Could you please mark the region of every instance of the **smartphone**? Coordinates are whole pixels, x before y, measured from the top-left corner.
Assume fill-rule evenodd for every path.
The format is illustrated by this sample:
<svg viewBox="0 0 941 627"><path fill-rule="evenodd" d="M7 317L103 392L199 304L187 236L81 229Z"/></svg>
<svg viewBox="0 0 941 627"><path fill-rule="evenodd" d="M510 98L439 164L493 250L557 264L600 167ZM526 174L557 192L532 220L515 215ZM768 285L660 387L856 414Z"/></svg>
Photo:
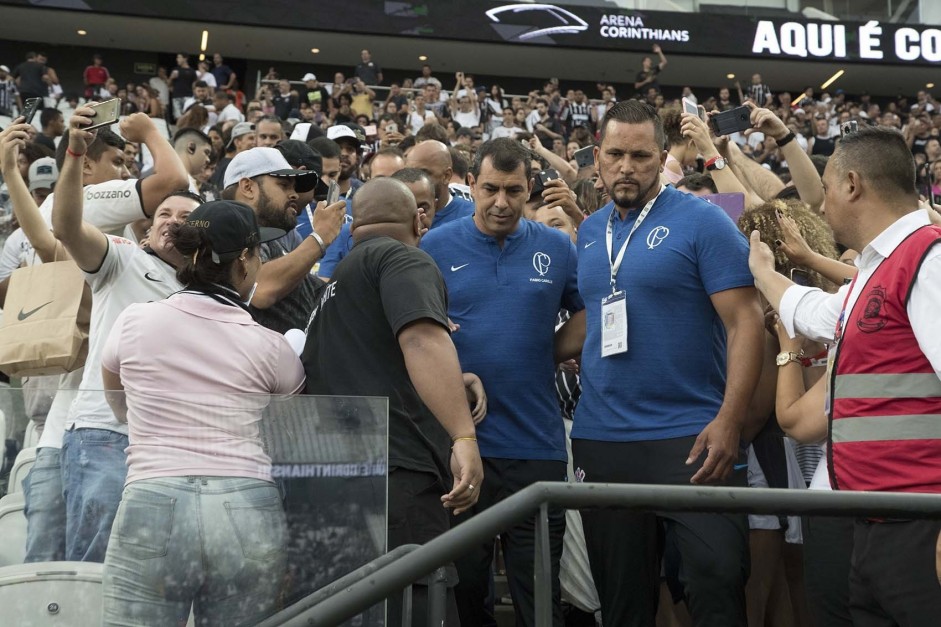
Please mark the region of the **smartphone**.
<svg viewBox="0 0 941 627"><path fill-rule="evenodd" d="M31 124L33 119L43 103L43 98L31 98L26 100L22 113L24 119L24 123Z"/></svg>
<svg viewBox="0 0 941 627"><path fill-rule="evenodd" d="M715 114L710 119L713 130L717 136L729 135L752 128L752 124L750 119L751 113L751 109L746 106L740 106L733 109Z"/></svg>
<svg viewBox="0 0 941 627"><path fill-rule="evenodd" d="M697 104L691 100L683 96L682 101L683 109L684 113L688 113L692 115L699 116L699 110Z"/></svg>
<svg viewBox="0 0 941 627"><path fill-rule="evenodd" d="M543 188L545 188L545 185L550 181L555 180L560 178L559 173L555 169L549 168L545 170L540 172L539 172L538 176Z"/></svg>
<svg viewBox="0 0 941 627"><path fill-rule="evenodd" d="M339 201L339 187L336 181L331 181L329 184L328 190L326 198L326 205L330 205Z"/></svg>
<svg viewBox="0 0 941 627"><path fill-rule="evenodd" d="M362 128L365 136L370 137L374 137L378 135L377 129L376 125L368 125Z"/></svg>
<svg viewBox="0 0 941 627"><path fill-rule="evenodd" d="M84 128L84 130L93 130L102 127L109 126L117 122L119 118L121 109L121 100L116 98L95 104L89 106L95 111L92 124Z"/></svg>
<svg viewBox="0 0 941 627"><path fill-rule="evenodd" d="M398 133L398 125L395 123L390 123L386 125L385 130L386 133Z"/></svg>
<svg viewBox="0 0 941 627"><path fill-rule="evenodd" d="M593 167L594 165L594 146L588 146L581 148L574 153L574 157L578 168Z"/></svg>
<svg viewBox="0 0 941 627"><path fill-rule="evenodd" d="M799 268L792 268L790 272L790 277L791 281L798 285L805 286L811 286L809 271Z"/></svg>
<svg viewBox="0 0 941 627"><path fill-rule="evenodd" d="M841 138L853 133L858 132L859 128L857 120L850 120L840 124L840 134Z"/></svg>

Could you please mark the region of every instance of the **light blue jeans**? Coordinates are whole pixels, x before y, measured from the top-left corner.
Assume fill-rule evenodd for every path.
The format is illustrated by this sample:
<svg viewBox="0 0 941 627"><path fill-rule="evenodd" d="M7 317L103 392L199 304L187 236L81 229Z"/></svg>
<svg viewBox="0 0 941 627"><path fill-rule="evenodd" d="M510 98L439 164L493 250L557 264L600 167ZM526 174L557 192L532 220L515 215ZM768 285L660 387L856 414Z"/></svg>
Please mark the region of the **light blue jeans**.
<svg viewBox="0 0 941 627"><path fill-rule="evenodd" d="M216 477L172 477L134 481L126 487L115 520L105 562L103 584L103 625L138 626L174 625L187 617L192 604L197 625L253 625L274 611L283 589L286 570L286 523L280 495L274 484L256 479Z"/></svg>
<svg viewBox="0 0 941 627"><path fill-rule="evenodd" d="M59 448L43 447L38 449L35 462L23 482L23 487L25 503L24 514L27 520L27 533L25 562L61 561L65 559L66 551L66 513Z"/></svg>
<svg viewBox="0 0 941 627"><path fill-rule="evenodd" d="M127 473L125 450L128 446L128 436L108 429L82 428L65 431L61 453L62 479L67 514L66 535L66 561L104 562L105 556L114 519L120 500Z"/></svg>

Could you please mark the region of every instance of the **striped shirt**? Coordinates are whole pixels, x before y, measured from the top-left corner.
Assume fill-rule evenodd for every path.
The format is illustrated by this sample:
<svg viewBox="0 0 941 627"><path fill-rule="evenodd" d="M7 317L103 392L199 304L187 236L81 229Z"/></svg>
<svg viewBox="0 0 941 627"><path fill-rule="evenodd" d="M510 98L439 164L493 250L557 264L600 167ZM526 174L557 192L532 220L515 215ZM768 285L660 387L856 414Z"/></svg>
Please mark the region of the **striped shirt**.
<svg viewBox="0 0 941 627"><path fill-rule="evenodd" d="M16 102L18 91L14 82L8 79L9 80L0 81L0 115L12 116L13 111L13 107Z"/></svg>

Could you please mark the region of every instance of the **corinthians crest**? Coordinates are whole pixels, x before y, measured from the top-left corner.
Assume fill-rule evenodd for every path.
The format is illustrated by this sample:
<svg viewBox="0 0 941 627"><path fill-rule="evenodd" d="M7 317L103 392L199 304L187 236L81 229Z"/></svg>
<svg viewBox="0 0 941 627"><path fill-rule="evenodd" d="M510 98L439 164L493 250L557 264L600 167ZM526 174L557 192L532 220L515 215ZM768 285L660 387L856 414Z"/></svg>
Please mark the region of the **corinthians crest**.
<svg viewBox="0 0 941 627"><path fill-rule="evenodd" d="M875 286L865 297L864 309L861 317L857 319L857 326L861 332L868 333L873 333L879 331L888 323L883 308L885 304L886 292L885 288L881 286Z"/></svg>

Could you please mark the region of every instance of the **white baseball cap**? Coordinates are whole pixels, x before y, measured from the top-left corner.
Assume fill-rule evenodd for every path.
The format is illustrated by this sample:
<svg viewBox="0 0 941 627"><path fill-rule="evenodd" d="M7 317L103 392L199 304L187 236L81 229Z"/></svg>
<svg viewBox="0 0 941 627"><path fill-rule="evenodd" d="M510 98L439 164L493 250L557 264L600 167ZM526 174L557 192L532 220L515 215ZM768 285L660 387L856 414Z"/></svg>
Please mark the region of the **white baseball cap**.
<svg viewBox="0 0 941 627"><path fill-rule="evenodd" d="M0 65L0 71L3 71L9 73L10 71L9 67L5 65Z"/></svg>
<svg viewBox="0 0 941 627"><path fill-rule="evenodd" d="M301 122L296 124L294 128L290 137L291 140L307 141L308 136L312 123Z"/></svg>
<svg viewBox="0 0 941 627"><path fill-rule="evenodd" d="M295 190L300 193L305 193L314 189L319 178L316 172L312 171L293 169L279 150L268 147L256 147L240 153L233 158L226 169L224 179L224 188L238 183L242 178L252 178L263 175L295 178Z"/></svg>
<svg viewBox="0 0 941 627"><path fill-rule="evenodd" d="M54 158L48 157L37 159L37 160L30 164L28 173L29 187L29 191L34 191L38 189L51 189L56 182L59 174L58 168Z"/></svg>
<svg viewBox="0 0 941 627"><path fill-rule="evenodd" d="M306 73L302 79L305 82L312 81L316 81L317 79L316 75L312 73Z"/></svg>

